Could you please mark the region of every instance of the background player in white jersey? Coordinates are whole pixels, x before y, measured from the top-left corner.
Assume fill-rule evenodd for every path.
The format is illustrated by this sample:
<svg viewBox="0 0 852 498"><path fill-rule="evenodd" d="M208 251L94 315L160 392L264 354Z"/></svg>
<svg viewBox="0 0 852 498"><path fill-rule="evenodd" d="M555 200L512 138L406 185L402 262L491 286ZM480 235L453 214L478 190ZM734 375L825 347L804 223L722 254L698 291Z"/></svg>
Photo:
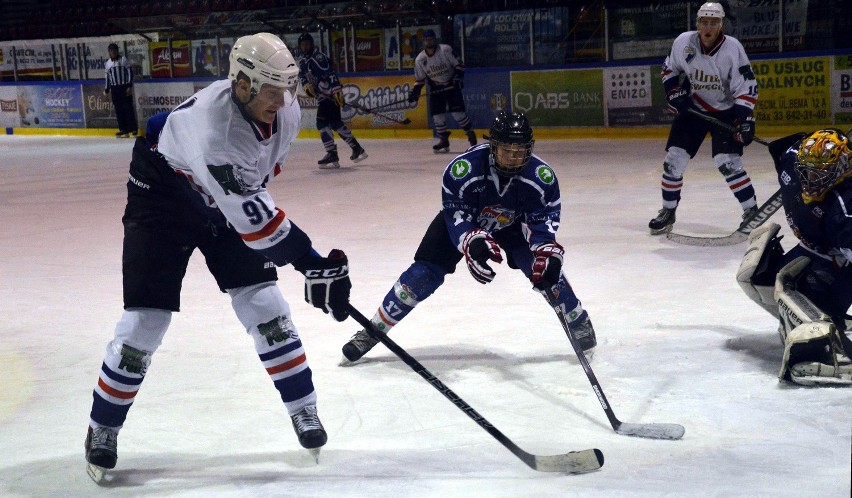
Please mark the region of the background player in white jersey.
<svg viewBox="0 0 852 498"><path fill-rule="evenodd" d="M328 439L316 412L317 397L308 363L288 305L276 285L276 266L291 264L305 275L305 299L340 321L346 319L350 284L346 254L335 248L327 259L318 255L307 235L279 209L265 186L280 170L300 127L300 110L294 94L298 73L296 62L283 42L273 34L261 33L237 39L230 54L229 79L212 83L172 111L165 120L153 117L148 137L136 141L131 161L126 210L124 214L123 273L124 312L116 327L114 339L108 344L95 390L85 451L89 472L96 481L117 464L117 436L171 320L172 313L179 311L181 282L194 249L199 249L220 289L230 295L232 307L254 343L254 347L288 411L301 445L316 452ZM281 428L273 419L267 432ZM158 137L157 125L164 127Z"/></svg>
<svg viewBox="0 0 852 498"><path fill-rule="evenodd" d="M583 350L590 352L596 345L595 333L590 319L562 271L564 248L555 240L561 213L561 198L557 179L551 167L532 153L534 143L532 130L526 117L522 114L500 112L491 125L489 142L472 148L449 163L443 175L442 190L442 209L430 224L414 256L414 261L398 278L385 297L372 320L377 329L387 333L442 284L447 274L453 272L463 258L473 278L485 285L496 276L489 262L503 262L501 250L506 252L508 267L520 270L543 296L548 288L557 296L557 302L570 322L569 326ZM359 360L377 343L365 330L360 330L343 347L343 367Z"/></svg>
<svg viewBox="0 0 852 498"><path fill-rule="evenodd" d="M653 235L669 232L675 221L675 211L680 201L684 174L689 160L694 157L708 132L711 136L713 160L743 210L744 219L757 210L755 192L748 174L743 167L741 158L744 147L752 142L755 132L753 112L758 96L758 87L747 56L739 41L723 34L724 11L720 3L708 2L700 7L697 14L697 31L684 32L675 39L670 53L663 65L661 74L668 104L676 113L667 142L662 179L662 209L648 224ZM706 113L737 128L735 133L720 128L697 116L693 112Z"/></svg>
<svg viewBox="0 0 852 498"><path fill-rule="evenodd" d="M417 102L420 97L423 86L428 83L429 101L430 111L439 141L432 147L436 153L449 151L449 132L445 115L449 112L466 133L470 146L476 145L477 140L467 113L462 93L464 74L464 68L449 45L438 44L435 32L429 29L424 32L424 50L417 55L414 64L416 83L409 92L408 101L412 103Z"/></svg>
<svg viewBox="0 0 852 498"><path fill-rule="evenodd" d="M345 104L342 86L326 55L315 49L313 37L308 33L303 33L298 39L300 55L298 62L299 66L299 79L307 96L317 99L316 127L320 132L321 139L327 154L318 161L319 168L324 169L339 168L339 159L333 134L335 130L340 136L352 149L350 160L358 162L368 157L366 152L355 138L351 130L342 120L341 109Z"/></svg>

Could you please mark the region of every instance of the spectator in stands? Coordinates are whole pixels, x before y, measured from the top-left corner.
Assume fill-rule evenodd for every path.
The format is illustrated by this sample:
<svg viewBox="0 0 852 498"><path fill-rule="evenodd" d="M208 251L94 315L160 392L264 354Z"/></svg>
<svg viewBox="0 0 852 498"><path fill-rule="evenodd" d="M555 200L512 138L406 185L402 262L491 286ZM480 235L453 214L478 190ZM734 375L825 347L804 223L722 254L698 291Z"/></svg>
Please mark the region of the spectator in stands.
<svg viewBox="0 0 852 498"><path fill-rule="evenodd" d="M108 47L109 57L105 65L105 76L106 84L104 94L110 95L115 109L119 130L115 135L120 138L126 138L131 135L136 136L138 132L138 126L133 103L133 74L131 65L125 56L119 55L118 46L114 43L110 43Z"/></svg>

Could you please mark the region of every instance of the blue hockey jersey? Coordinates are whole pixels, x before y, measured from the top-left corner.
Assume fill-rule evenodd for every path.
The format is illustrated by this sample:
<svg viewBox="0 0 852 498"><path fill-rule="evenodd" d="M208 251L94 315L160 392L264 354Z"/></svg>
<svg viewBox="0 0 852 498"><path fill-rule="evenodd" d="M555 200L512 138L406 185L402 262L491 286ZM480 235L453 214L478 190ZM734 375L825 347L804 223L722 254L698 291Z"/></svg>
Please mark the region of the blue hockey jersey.
<svg viewBox="0 0 852 498"><path fill-rule="evenodd" d="M310 56L301 56L298 61L299 67L299 80L303 86L307 83L311 83L316 90L316 97L318 101L330 99L332 94L339 91L342 87L336 72L332 69L329 58L324 54L314 49Z"/></svg>
<svg viewBox="0 0 852 498"><path fill-rule="evenodd" d="M491 232L497 231L517 223L523 223L524 232L531 246L542 243L553 242L560 222L561 202L558 181L551 167L534 154L520 173L507 179L501 177L490 167L491 155L490 144L485 143L475 147L454 159L447 167L443 175L442 190L443 213L451 241L461 250L461 241L468 230L479 227Z"/></svg>

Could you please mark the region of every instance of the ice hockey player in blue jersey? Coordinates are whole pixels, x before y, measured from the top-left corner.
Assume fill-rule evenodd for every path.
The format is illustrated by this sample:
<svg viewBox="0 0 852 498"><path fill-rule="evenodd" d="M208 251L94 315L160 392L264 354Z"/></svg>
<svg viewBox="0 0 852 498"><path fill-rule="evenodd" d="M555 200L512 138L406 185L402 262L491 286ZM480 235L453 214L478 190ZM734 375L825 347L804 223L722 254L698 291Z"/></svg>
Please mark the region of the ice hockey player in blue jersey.
<svg viewBox="0 0 852 498"><path fill-rule="evenodd" d="M430 224L414 256L414 263L397 278L371 321L380 330L387 333L443 283L446 275L453 272L463 258L473 278L483 284L491 283L496 274L492 265L502 263L504 250L509 268L520 269L538 291L553 290L575 336L584 350L590 352L596 345L595 333L588 315L562 272L564 248L555 240L560 221L561 203L558 181L551 167L532 152L534 143L532 130L524 114L501 112L493 122L487 142L470 149L450 162L442 177L442 209ZM343 347L343 367L359 360L378 342L361 329Z"/></svg>
<svg viewBox="0 0 852 498"><path fill-rule="evenodd" d="M350 160L357 163L366 158L367 154L342 119L341 108L346 105L341 83L327 56L315 48L312 35L304 32L298 39L301 54L298 61L299 69L299 79L306 95L317 100L316 128L320 131L320 135L326 154L318 163L320 169L328 169L339 168L339 158L333 132L337 133L352 149Z"/></svg>
<svg viewBox="0 0 852 498"><path fill-rule="evenodd" d="M783 206L789 226L799 241L797 245L785 253L780 243L779 224L768 223L754 230L749 236L749 244L737 274L738 283L750 298L780 320L779 332L785 350L779 375L781 379L805 385L825 385L852 384L852 343L846 335L846 314L852 302L852 172L850 138L836 129L823 129L810 134L800 133L774 141L768 149L774 160L781 189Z"/></svg>

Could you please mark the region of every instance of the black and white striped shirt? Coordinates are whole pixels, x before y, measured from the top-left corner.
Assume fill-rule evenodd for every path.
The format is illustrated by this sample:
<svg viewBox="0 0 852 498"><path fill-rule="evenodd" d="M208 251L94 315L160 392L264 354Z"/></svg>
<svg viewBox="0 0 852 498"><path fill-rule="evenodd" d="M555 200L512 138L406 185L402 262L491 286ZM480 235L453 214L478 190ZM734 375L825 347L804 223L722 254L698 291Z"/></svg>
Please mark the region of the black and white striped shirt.
<svg viewBox="0 0 852 498"><path fill-rule="evenodd" d="M105 62L105 73L106 85L105 90L110 90L110 88L120 86L132 85L133 81L132 67L125 56L121 56L116 60L110 59Z"/></svg>

